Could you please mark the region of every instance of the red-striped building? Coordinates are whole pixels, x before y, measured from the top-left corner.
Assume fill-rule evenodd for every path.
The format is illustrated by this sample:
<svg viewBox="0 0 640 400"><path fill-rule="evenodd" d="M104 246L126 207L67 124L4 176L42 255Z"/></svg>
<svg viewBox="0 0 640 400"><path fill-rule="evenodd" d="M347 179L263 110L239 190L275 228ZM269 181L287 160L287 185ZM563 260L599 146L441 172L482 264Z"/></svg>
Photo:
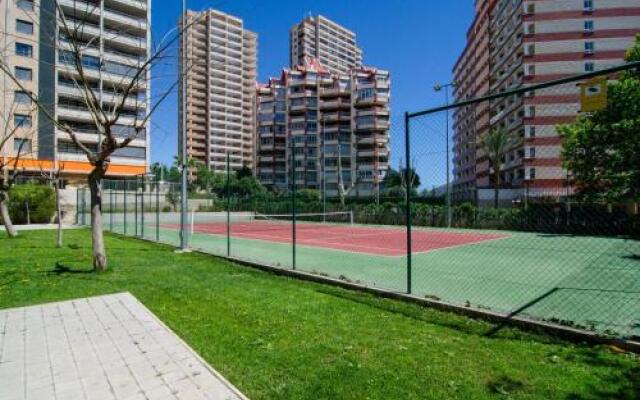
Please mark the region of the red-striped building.
<svg viewBox="0 0 640 400"><path fill-rule="evenodd" d="M605 68L621 64L626 51L633 43L634 37L640 30L640 0L476 0L476 17L468 33L467 45L454 68L457 101ZM506 201L522 198L525 194L532 197L562 196L571 191L566 186L567 174L562 167L560 157L561 141L556 132L556 125L573 121L579 111L579 88L574 83L520 95L509 96L497 100L457 109L454 114L454 199L461 201L478 195L482 201L482 189L494 189L490 163L478 144L482 135L491 129L502 127L522 137L521 144L507 152L503 157L501 198Z"/></svg>

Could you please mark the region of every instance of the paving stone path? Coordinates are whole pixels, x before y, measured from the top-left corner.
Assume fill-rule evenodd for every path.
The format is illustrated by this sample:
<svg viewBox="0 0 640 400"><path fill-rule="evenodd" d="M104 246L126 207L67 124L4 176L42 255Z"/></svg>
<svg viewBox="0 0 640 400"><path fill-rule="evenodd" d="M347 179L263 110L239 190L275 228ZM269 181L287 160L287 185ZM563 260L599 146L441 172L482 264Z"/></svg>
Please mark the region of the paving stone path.
<svg viewBox="0 0 640 400"><path fill-rule="evenodd" d="M0 400L77 400L158 400L247 399L241 393L206 363L130 293L117 294L6 310L0 310Z"/></svg>

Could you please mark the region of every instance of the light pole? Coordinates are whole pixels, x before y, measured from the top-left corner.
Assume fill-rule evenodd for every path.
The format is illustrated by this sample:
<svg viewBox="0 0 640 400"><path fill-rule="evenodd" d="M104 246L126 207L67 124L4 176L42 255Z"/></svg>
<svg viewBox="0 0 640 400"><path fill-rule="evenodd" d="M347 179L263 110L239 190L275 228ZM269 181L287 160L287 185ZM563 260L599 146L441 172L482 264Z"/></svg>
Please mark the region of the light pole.
<svg viewBox="0 0 640 400"><path fill-rule="evenodd" d="M446 147L446 193L447 215L447 227L450 228L452 223L451 195L450 172L450 146L449 123L449 110L447 107L446 112L446 123L445 127ZM447 106L449 105L449 88L454 88L456 83L452 82L445 84L436 84L434 87L434 91L438 92L444 89L445 95L445 101Z"/></svg>
<svg viewBox="0 0 640 400"><path fill-rule="evenodd" d="M187 145L186 108L187 104L186 99L186 91L187 89L185 71L186 72L186 34L187 15L186 0L182 0L182 28L180 33L181 37L181 41L182 53L180 71L180 82L182 90L182 96L181 101L182 105L181 130L181 202L180 229L180 250L187 250L188 246L186 231L188 202L187 199L187 176L188 172L187 159Z"/></svg>

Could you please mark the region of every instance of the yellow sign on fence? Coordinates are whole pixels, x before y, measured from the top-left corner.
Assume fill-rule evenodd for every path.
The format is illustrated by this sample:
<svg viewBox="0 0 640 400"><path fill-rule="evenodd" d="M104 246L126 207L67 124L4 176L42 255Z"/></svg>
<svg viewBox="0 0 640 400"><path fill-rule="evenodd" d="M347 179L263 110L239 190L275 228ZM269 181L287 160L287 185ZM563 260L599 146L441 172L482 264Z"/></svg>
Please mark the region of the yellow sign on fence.
<svg viewBox="0 0 640 400"><path fill-rule="evenodd" d="M605 109L607 106L607 77L596 77L580 84L580 94L581 112L592 112Z"/></svg>

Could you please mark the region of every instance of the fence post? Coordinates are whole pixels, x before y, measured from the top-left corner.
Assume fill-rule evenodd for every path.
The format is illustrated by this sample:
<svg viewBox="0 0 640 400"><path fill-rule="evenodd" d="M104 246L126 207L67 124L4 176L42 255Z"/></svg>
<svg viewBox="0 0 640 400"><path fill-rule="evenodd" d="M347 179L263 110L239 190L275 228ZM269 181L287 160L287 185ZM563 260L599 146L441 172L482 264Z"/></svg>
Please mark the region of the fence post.
<svg viewBox="0 0 640 400"><path fill-rule="evenodd" d="M226 225L227 247L227 257L230 257L231 253L231 243L230 220L230 210L231 206L230 187L230 163L229 150L226 153L226 186L225 190L227 199L226 210Z"/></svg>
<svg viewBox="0 0 640 400"><path fill-rule="evenodd" d="M137 237L138 235L138 192L137 177L136 179L136 185L134 185L134 236Z"/></svg>
<svg viewBox="0 0 640 400"><path fill-rule="evenodd" d="M411 222L411 212L410 208L411 204L411 189L410 185L406 185L406 202L405 206L406 226L407 256L407 293L412 294L412 245ZM410 170L411 164L410 159L410 117L408 112L405 112L405 169L407 176L407 181Z"/></svg>
<svg viewBox="0 0 640 400"><path fill-rule="evenodd" d="M113 186L110 190L109 197L109 229L112 233L113 231Z"/></svg>
<svg viewBox="0 0 640 400"><path fill-rule="evenodd" d="M160 212L160 184L158 180L156 183L156 241L159 242L159 238L160 238L159 234Z"/></svg>
<svg viewBox="0 0 640 400"><path fill-rule="evenodd" d="M75 219L75 224L78 225L79 225L79 213L80 201L80 197L79 192L80 194L80 188L76 188L76 196Z"/></svg>
<svg viewBox="0 0 640 400"><path fill-rule="evenodd" d="M292 139L291 148L291 165L292 187L291 191L292 209L292 269L295 270L296 268L296 204L296 182L295 159L294 150L295 148Z"/></svg>
<svg viewBox="0 0 640 400"><path fill-rule="evenodd" d="M124 183L123 188L123 223L124 227L123 229L124 235L127 235L127 183L126 179L122 182Z"/></svg>
<svg viewBox="0 0 640 400"><path fill-rule="evenodd" d="M145 214L145 205L144 198L146 191L146 177L143 176L141 179L142 181L141 203L141 237L144 238L144 234Z"/></svg>
<svg viewBox="0 0 640 400"><path fill-rule="evenodd" d="M86 222L86 190L87 189L83 188L82 203L82 223L85 227L87 225Z"/></svg>

